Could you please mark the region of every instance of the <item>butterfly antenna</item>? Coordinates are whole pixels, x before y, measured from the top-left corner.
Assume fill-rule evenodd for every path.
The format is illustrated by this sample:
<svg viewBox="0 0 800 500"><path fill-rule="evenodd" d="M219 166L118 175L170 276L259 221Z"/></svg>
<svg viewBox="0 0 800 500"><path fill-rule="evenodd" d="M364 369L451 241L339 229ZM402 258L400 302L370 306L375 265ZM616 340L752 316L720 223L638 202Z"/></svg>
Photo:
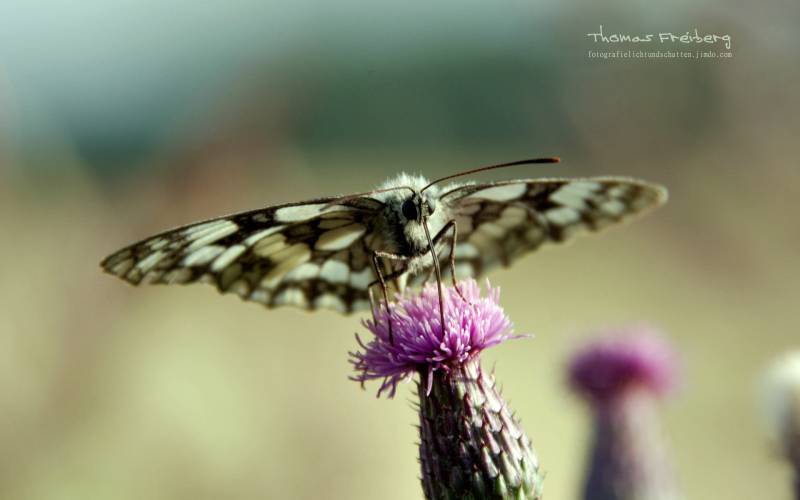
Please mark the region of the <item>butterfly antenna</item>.
<svg viewBox="0 0 800 500"><path fill-rule="evenodd" d="M484 166L464 171L437 179L431 182L419 192L422 192L434 185L443 181L459 177L478 173L490 170L530 164L541 164L560 163L560 157L548 157L546 158L540 158L520 160L512 162Z"/></svg>
<svg viewBox="0 0 800 500"><path fill-rule="evenodd" d="M371 191L353 194L349 194L333 200L328 203L323 207L323 211L335 205L345 203L352 200L363 197L399 189L409 189L413 194L415 193L414 189L409 186L396 186L387 188L377 189Z"/></svg>

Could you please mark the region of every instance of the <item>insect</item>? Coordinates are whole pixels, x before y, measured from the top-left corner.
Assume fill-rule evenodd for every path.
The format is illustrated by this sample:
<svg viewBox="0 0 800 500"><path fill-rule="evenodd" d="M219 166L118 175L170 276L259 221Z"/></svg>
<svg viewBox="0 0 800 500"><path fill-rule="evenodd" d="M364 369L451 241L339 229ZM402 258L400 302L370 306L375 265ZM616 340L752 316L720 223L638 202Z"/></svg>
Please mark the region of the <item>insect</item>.
<svg viewBox="0 0 800 500"><path fill-rule="evenodd" d="M344 313L374 308L373 288L380 285L385 305L389 309L389 287L398 290L417 285L435 275L439 287L441 321L445 324L441 293L443 278L476 277L499 265L506 266L546 242L563 242L582 229L593 231L663 203L668 195L663 187L634 179L618 177L526 179L479 184L469 183L442 185L447 180L484 171L528 164L557 163L559 158L540 158L480 167L429 182L422 177L402 174L370 192L267 207L179 227L145 239L109 255L101 264L104 270L136 286L143 282L159 284L205 282L215 285L220 291L271 307L290 305L310 309L332 309Z"/></svg>

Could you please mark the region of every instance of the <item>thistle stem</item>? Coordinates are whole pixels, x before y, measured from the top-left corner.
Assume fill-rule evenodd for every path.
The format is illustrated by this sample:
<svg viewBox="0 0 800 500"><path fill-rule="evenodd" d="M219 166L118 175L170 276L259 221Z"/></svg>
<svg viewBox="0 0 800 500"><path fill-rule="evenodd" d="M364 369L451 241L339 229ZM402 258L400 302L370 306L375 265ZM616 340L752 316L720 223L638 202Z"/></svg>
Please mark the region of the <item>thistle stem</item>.
<svg viewBox="0 0 800 500"><path fill-rule="evenodd" d="M455 364L448 370L421 373L418 388L420 403L420 443L419 448L423 490L427 499L491 498L496 499L542 499L542 477L538 469L538 462L528 438L497 390L493 375L484 373L477 357L462 364Z"/></svg>
<svg viewBox="0 0 800 500"><path fill-rule="evenodd" d="M795 500L800 500L800 435L797 435L789 440L792 442L789 445L789 456L794 472L794 496Z"/></svg>
<svg viewBox="0 0 800 500"><path fill-rule="evenodd" d="M680 498L676 490L661 436L655 400L647 391L632 391L609 404L596 410L593 450L590 457L589 470L583 496L584 500L627 500L672 499Z"/></svg>
<svg viewBox="0 0 800 500"><path fill-rule="evenodd" d="M800 470L796 470L795 473L794 480L795 492L795 498L796 500L800 500Z"/></svg>

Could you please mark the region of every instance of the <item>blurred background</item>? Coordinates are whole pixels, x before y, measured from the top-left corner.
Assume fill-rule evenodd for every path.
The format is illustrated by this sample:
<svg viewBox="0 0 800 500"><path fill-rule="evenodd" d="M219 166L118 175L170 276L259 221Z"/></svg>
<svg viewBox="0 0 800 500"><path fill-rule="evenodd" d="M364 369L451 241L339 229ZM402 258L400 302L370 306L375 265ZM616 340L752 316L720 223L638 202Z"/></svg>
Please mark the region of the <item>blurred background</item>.
<svg viewBox="0 0 800 500"><path fill-rule="evenodd" d="M536 446L544 471L546 499L574 499L580 490L589 429L587 412L564 388L564 364L569 352L598 329L644 322L664 330L684 356L682 389L664 407L664 424L682 487L690 498L790 499L790 475L762 430L758 405L758 376L771 357L796 344L800 291L797 142L800 112L797 2L607 2L601 7L573 1L438 2L289 1L83 0L79 2L0 2L0 259L0 497L14 499L418 498L419 488L413 383L392 400L374 399L375 383L363 390L347 379L360 319L327 312L269 311L202 286L133 288L101 273L97 263L110 251L163 229L216 215L311 197L365 190L402 170L439 176L470 167L534 156L561 155L563 164L498 172L492 178L557 175L632 175L668 185L670 204L635 223L562 247L549 247L491 276L518 331L536 333L534 340L506 344L484 355ZM609 49L588 39L602 23L606 32L635 34L668 31L731 34L732 59L589 59L587 51Z"/></svg>

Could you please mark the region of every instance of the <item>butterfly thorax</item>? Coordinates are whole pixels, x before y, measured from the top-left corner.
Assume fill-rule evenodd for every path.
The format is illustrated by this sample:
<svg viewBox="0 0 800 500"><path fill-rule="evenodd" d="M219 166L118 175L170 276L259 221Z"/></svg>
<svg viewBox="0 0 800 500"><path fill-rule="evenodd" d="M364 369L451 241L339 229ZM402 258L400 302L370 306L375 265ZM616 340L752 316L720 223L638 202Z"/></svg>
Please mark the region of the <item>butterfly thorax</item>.
<svg viewBox="0 0 800 500"><path fill-rule="evenodd" d="M421 191L429 183L425 177L403 174L384 183L380 188L407 186L412 189L398 189L382 193L381 200L385 204L380 231L384 237L385 251L413 258L407 264L412 273L429 267L432 262L428 251L429 243L423 224L423 219L427 224L430 235L433 239L448 221L449 206L439 200L440 191L436 185ZM402 205L411 203L412 198L417 205L416 209L409 211L409 206Z"/></svg>

